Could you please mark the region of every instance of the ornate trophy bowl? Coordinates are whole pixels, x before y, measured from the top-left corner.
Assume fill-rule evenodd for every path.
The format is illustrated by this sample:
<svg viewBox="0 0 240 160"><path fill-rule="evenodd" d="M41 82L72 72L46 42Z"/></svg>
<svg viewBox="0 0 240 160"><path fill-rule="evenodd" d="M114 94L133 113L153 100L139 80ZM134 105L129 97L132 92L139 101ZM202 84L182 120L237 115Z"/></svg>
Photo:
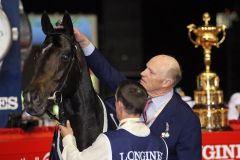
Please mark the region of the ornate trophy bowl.
<svg viewBox="0 0 240 160"><path fill-rule="evenodd" d="M197 27L193 24L187 25L188 31L188 35L191 42L196 46L194 47L202 46L203 48L204 57L205 71L201 73L197 76L197 90L194 91L194 97L195 105L192 110L197 114L200 119L202 130L209 131L213 131L224 130L228 128L227 121L227 114L228 110L224 103L223 91L219 89L219 78L216 73L215 73L210 70L211 58L211 50L212 46L218 47L224 41L226 33L225 30L226 27L224 25L218 26L212 26L208 24L210 17L208 13L203 13L203 20L205 23L203 26ZM222 34L221 38L217 37Z"/></svg>

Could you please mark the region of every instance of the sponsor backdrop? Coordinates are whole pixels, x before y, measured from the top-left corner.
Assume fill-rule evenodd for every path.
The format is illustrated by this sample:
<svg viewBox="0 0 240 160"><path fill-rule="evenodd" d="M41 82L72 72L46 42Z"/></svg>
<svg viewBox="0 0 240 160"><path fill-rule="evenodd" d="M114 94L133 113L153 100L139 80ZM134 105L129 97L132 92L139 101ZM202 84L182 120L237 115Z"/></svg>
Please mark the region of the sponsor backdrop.
<svg viewBox="0 0 240 160"><path fill-rule="evenodd" d="M14 112L20 112L21 110L20 96L21 80L20 56L20 44L18 39L17 41L13 41L11 47L3 61L3 63L0 72L0 127L2 128L6 126L8 118L9 113ZM3 9L7 15L11 25L11 27L17 27L19 32L19 1L17 0L1 0Z"/></svg>

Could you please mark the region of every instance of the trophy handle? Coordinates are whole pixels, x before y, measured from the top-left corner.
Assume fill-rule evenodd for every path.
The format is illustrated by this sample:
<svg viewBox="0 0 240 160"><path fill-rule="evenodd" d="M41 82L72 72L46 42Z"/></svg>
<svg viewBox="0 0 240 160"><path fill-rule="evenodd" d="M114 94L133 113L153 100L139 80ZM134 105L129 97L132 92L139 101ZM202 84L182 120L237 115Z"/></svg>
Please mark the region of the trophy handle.
<svg viewBox="0 0 240 160"><path fill-rule="evenodd" d="M221 27L220 25L219 31L222 31L223 33L221 40L217 43L216 42L216 47L220 47L218 46L224 41L226 36L226 32L225 31L226 27L227 26L223 25Z"/></svg>
<svg viewBox="0 0 240 160"><path fill-rule="evenodd" d="M196 28L197 27L193 24L191 24L187 26L188 30L188 36L190 40L195 46L196 49L199 45L195 40L194 41L191 35L193 34L191 34L193 30L194 31Z"/></svg>

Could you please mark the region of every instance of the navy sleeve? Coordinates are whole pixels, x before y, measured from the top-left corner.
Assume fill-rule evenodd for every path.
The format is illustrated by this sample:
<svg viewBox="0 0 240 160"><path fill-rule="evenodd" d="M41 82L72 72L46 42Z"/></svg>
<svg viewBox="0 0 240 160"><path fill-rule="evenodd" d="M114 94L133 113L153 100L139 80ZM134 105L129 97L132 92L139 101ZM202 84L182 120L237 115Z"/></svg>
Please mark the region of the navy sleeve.
<svg viewBox="0 0 240 160"><path fill-rule="evenodd" d="M122 80L126 79L127 78L123 75L110 64L101 53L98 49L95 49L93 53L89 56L86 56L86 58L88 65L90 68L100 81L102 83L107 86L113 91L115 91L118 85Z"/></svg>

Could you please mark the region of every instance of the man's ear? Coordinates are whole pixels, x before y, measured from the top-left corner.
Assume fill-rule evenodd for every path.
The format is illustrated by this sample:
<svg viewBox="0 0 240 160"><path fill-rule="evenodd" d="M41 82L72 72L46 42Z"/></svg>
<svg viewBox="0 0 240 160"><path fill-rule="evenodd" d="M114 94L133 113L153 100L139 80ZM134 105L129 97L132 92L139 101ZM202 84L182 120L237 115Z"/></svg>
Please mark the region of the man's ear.
<svg viewBox="0 0 240 160"><path fill-rule="evenodd" d="M163 82L163 87L168 87L173 85L174 81L171 79L165 79Z"/></svg>
<svg viewBox="0 0 240 160"><path fill-rule="evenodd" d="M118 120L120 121L125 118L127 117L125 116L129 113L127 113L124 105L122 101L120 99L117 103L116 110Z"/></svg>
<svg viewBox="0 0 240 160"><path fill-rule="evenodd" d="M124 107L123 103L119 100L115 102L116 108L118 111L122 112L122 111Z"/></svg>
<svg viewBox="0 0 240 160"><path fill-rule="evenodd" d="M119 100L117 100L116 99L115 104L116 107L121 105Z"/></svg>
<svg viewBox="0 0 240 160"><path fill-rule="evenodd" d="M123 101L119 101L119 105L122 107L124 107L123 103L121 102Z"/></svg>

